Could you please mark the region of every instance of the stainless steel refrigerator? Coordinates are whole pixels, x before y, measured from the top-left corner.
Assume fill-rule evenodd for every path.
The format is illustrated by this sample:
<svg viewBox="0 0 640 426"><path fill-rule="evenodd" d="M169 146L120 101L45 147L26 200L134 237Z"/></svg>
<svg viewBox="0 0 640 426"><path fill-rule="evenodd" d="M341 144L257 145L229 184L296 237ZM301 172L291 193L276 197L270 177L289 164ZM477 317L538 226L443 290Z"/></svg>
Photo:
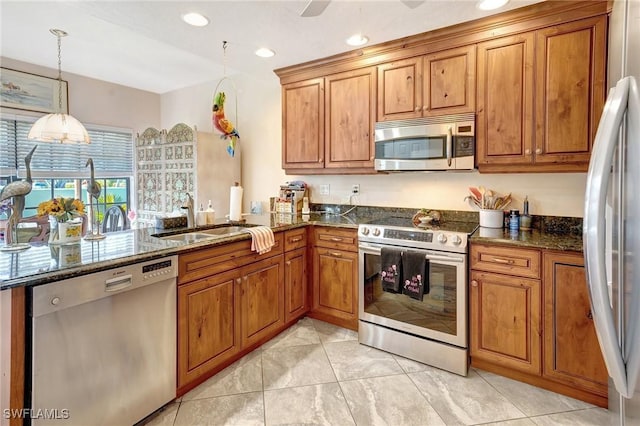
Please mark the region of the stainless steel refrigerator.
<svg viewBox="0 0 640 426"><path fill-rule="evenodd" d="M584 221L584 250L592 309L597 334L610 377L609 384L609 408L615 425L640 425L640 170L640 97L638 87L640 80L640 0L615 0L613 6L609 29L608 81L611 87L597 131L587 178Z"/></svg>

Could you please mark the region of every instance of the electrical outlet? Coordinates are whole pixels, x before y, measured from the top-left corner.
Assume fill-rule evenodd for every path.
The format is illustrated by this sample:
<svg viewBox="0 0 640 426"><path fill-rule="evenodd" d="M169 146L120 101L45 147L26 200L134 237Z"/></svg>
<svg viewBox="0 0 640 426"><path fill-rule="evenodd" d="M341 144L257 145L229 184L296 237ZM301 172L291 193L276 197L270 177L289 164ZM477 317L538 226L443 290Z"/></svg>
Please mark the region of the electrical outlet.
<svg viewBox="0 0 640 426"><path fill-rule="evenodd" d="M324 195L326 196L330 195L330 185L328 184L322 184L319 186L320 190L320 195Z"/></svg>
<svg viewBox="0 0 640 426"><path fill-rule="evenodd" d="M354 195L359 195L360 193L360 185L358 184L353 184L351 194Z"/></svg>

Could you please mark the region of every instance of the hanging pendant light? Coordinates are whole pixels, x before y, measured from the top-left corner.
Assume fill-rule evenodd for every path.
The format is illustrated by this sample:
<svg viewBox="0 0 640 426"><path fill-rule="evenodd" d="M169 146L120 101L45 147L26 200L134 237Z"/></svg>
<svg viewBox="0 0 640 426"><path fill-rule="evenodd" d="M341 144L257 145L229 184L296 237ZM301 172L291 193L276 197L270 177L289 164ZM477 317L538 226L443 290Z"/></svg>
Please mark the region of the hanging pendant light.
<svg viewBox="0 0 640 426"><path fill-rule="evenodd" d="M50 32L57 37L58 53L58 112L46 115L37 120L30 129L27 138L33 140L48 142L71 143L90 143L90 138L86 129L77 119L70 115L63 113L62 108L62 90L61 67L61 37L68 36L65 31L57 29L50 29Z"/></svg>

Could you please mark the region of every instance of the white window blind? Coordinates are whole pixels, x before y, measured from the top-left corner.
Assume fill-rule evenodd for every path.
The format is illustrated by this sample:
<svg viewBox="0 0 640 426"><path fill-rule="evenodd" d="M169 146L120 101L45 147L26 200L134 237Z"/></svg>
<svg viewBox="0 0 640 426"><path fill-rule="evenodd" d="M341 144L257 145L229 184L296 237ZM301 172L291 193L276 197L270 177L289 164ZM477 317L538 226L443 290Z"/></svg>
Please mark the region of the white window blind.
<svg viewBox="0 0 640 426"><path fill-rule="evenodd" d="M95 175L101 177L113 177L132 176L134 172L133 156L134 152L132 131L116 131L109 129L86 127L91 138L91 144L64 144L33 141L27 139L27 135L32 123L28 121L18 121L2 119L0 141L2 141L0 167L2 174L14 174L17 166L18 176L24 177L26 171L24 159L34 145L39 145L32 158L31 169L33 177L75 177L87 174L88 170L85 166L88 158L92 157L96 171ZM11 150L15 153L12 158L8 156ZM4 160L6 144L7 161ZM13 173L5 173L5 167Z"/></svg>

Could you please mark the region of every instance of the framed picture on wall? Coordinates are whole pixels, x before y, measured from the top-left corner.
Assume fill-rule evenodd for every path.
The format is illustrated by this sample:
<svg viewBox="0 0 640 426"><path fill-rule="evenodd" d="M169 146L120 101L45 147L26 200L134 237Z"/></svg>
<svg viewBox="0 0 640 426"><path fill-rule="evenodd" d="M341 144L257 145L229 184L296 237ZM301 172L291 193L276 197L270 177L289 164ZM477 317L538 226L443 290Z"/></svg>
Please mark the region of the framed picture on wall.
<svg viewBox="0 0 640 426"><path fill-rule="evenodd" d="M61 85L62 95L62 110L60 111L58 106L59 100L58 92L59 90L59 83L57 79L0 67L0 78L1 82L0 101L0 107L5 108L11 108L30 111L46 113L55 113L60 112L68 114L68 85L67 81L63 80Z"/></svg>

